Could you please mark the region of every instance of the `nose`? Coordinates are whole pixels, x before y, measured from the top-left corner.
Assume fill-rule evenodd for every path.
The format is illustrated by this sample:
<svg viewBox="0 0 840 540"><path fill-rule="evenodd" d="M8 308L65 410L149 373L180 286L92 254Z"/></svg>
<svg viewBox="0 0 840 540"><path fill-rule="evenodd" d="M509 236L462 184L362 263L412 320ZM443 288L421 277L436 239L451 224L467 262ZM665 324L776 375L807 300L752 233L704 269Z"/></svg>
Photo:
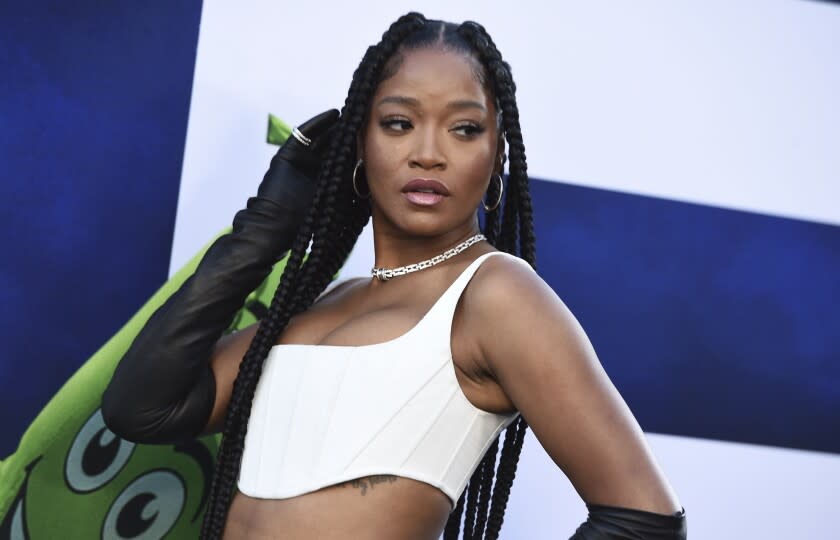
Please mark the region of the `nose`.
<svg viewBox="0 0 840 540"><path fill-rule="evenodd" d="M443 170L446 168L446 161L445 156L439 144L438 136L433 129L415 129L416 137L409 160L409 167L420 168L430 170L436 168Z"/></svg>

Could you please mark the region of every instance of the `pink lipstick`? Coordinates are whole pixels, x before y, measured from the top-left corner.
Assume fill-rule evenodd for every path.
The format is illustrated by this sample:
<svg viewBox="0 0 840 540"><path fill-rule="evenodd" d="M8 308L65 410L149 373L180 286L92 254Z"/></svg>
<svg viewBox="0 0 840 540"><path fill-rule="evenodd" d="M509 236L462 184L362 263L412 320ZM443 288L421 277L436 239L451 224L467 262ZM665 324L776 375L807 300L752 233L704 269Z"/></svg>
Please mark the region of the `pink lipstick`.
<svg viewBox="0 0 840 540"><path fill-rule="evenodd" d="M436 204L443 200L443 198L449 195L448 189L440 182L436 180L424 178L415 178L409 182L403 187L402 192L409 201L415 204L425 206L431 206Z"/></svg>

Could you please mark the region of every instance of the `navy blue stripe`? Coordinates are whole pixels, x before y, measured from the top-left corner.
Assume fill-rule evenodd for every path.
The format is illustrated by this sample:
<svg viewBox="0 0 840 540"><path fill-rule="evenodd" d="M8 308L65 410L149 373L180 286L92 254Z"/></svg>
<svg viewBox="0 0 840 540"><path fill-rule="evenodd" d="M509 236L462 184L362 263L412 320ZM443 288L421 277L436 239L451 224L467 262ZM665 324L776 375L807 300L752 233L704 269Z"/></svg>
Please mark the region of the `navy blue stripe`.
<svg viewBox="0 0 840 540"><path fill-rule="evenodd" d="M545 181L533 180L538 271L576 315L589 336L602 363L646 431L833 452L840 450L840 227Z"/></svg>
<svg viewBox="0 0 840 540"><path fill-rule="evenodd" d="M202 2L149 3L57 2L5 2L0 17L0 164L0 244L4 253L0 271L0 340L3 344L0 380L0 458L13 451L24 429L69 376L140 307L167 278L189 107Z"/></svg>

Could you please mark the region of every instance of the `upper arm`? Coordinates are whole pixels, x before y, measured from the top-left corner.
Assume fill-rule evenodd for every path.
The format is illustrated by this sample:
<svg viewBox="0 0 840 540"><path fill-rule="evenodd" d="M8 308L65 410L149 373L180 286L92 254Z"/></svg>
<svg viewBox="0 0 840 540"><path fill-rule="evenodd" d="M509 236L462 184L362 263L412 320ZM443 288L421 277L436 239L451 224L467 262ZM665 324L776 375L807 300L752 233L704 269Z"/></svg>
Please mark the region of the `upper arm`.
<svg viewBox="0 0 840 540"><path fill-rule="evenodd" d="M215 345L210 361L215 381L216 390L213 408L203 434L217 433L223 429L225 416L232 393L233 384L238 374L241 362L253 339L259 326L259 321L237 331L226 335L219 339Z"/></svg>
<svg viewBox="0 0 840 540"><path fill-rule="evenodd" d="M680 509L676 497L658 467L637 421L603 369L585 332L570 310L546 283L531 268L506 258L498 258L483 275L474 297L480 333L479 347L487 369L528 423L538 440L556 464L562 469L585 502L637 508L662 513L672 513Z"/></svg>

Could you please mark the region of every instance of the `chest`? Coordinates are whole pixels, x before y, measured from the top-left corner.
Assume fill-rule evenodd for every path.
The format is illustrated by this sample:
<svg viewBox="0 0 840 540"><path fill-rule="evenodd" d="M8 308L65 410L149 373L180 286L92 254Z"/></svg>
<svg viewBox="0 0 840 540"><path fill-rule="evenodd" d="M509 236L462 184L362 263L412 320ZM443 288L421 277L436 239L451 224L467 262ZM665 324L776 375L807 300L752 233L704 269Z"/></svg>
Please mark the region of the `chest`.
<svg viewBox="0 0 840 540"><path fill-rule="evenodd" d="M361 347L382 345L400 340L419 330L420 325L435 307L424 310L424 305L430 302L403 294L399 300L379 299L360 300L358 295L353 296L350 290L336 296L291 319L277 344L314 344L332 347ZM449 347L451 351L451 368L465 398L477 408L499 414L508 414L516 409L503 390L490 374L480 350L475 319L470 317L467 307L469 291L468 287L457 301L448 331ZM400 362L402 358L394 358L393 362Z"/></svg>

